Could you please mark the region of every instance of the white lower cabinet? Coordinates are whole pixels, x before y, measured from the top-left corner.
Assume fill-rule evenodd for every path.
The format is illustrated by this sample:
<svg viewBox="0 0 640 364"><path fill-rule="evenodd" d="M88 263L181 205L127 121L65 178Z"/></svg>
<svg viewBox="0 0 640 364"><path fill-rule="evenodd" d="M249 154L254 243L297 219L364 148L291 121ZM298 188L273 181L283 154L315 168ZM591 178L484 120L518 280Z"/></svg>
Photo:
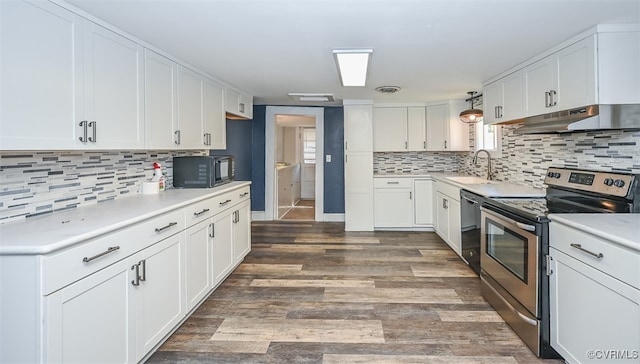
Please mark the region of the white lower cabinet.
<svg viewBox="0 0 640 364"><path fill-rule="evenodd" d="M414 179L414 197L413 201L414 205L413 207L414 211L414 226L433 226L433 181L429 179Z"/></svg>
<svg viewBox="0 0 640 364"><path fill-rule="evenodd" d="M434 225L436 233L458 254L461 255L461 224L459 190L457 187L439 182L437 182L435 189L435 202L434 209L435 221Z"/></svg>
<svg viewBox="0 0 640 364"><path fill-rule="evenodd" d="M0 311L3 323L0 362L125 363L142 361L225 279L251 250L250 226L251 220L249 186L243 185L214 196L162 214L54 253L28 256L0 255L0 285L4 288L0 297ZM29 268L20 282L13 282L7 273L19 268Z"/></svg>
<svg viewBox="0 0 640 364"><path fill-rule="evenodd" d="M433 228L433 180L426 178L398 177L376 177L374 180L374 220L375 228L405 229L422 228Z"/></svg>
<svg viewBox="0 0 640 364"><path fill-rule="evenodd" d="M640 282L638 273L640 269L640 254L622 247L616 244L564 225L553 220L550 224L550 319L551 323L550 338L551 346L569 363L594 363L598 362L619 363L638 363L640 358Z"/></svg>
<svg viewBox="0 0 640 364"><path fill-rule="evenodd" d="M91 363L96 362L113 363L137 362L136 349L135 321L131 319L134 315L135 307L134 298L135 292L131 283L135 273L131 270L133 259L125 259L73 284L45 297L45 309L44 348L44 362L53 363ZM19 356L14 357L17 361Z"/></svg>
<svg viewBox="0 0 640 364"><path fill-rule="evenodd" d="M131 283L135 291L134 301L136 305L135 319L136 325L136 361L140 360L177 325L178 325L186 313L185 298L183 294L184 274L182 247L185 241L183 233L178 233L142 251L134 256L134 263L131 268L138 276L134 276Z"/></svg>

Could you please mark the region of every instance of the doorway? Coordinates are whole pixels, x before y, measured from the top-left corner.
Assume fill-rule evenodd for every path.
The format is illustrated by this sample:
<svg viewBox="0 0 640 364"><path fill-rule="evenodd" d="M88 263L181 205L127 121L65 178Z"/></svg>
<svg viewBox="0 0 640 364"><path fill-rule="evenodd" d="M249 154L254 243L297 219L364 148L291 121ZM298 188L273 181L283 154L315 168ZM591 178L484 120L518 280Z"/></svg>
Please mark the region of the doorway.
<svg viewBox="0 0 640 364"><path fill-rule="evenodd" d="M324 109L317 107L270 107L266 108L266 116L265 135L266 139L265 154L265 220L300 220L323 221L324 180L323 175L324 139Z"/></svg>

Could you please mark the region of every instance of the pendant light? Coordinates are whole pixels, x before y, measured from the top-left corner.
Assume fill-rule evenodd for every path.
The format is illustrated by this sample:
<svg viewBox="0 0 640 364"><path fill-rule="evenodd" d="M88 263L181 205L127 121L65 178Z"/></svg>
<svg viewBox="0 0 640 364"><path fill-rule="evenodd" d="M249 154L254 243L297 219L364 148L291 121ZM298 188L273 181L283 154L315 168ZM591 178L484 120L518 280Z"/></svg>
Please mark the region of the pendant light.
<svg viewBox="0 0 640 364"><path fill-rule="evenodd" d="M475 91L470 91L466 93L470 95L470 97L464 101L470 101L471 105L470 109L465 110L461 112L459 116L461 121L465 123L476 123L482 121L483 117L483 111L479 109L474 109L474 101L483 95L475 95L478 93Z"/></svg>

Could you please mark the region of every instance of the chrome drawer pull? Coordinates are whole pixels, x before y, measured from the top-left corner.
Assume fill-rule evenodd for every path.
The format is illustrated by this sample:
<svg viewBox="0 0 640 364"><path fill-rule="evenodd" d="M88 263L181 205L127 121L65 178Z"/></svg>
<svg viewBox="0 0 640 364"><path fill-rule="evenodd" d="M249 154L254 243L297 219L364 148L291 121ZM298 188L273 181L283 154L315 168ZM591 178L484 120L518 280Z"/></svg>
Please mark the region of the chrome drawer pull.
<svg viewBox="0 0 640 364"><path fill-rule="evenodd" d="M203 209L202 211L198 212L194 212L194 216L199 216L211 210L207 209Z"/></svg>
<svg viewBox="0 0 640 364"><path fill-rule="evenodd" d="M161 228L157 228L156 227L155 232L159 233L167 229L177 225L179 223L175 222L172 222L167 225Z"/></svg>
<svg viewBox="0 0 640 364"><path fill-rule="evenodd" d="M221 206L223 206L232 201L229 199L225 200L227 201L221 202L218 204Z"/></svg>
<svg viewBox="0 0 640 364"><path fill-rule="evenodd" d="M394 182L389 181L389 182L386 183L389 184L399 184L399 182L398 181L394 181Z"/></svg>
<svg viewBox="0 0 640 364"><path fill-rule="evenodd" d="M108 249L107 250L103 252L98 254L91 257L85 257L83 258L83 262L86 263L90 262L105 255L120 249L120 246L114 246L112 247L108 247Z"/></svg>
<svg viewBox="0 0 640 364"><path fill-rule="evenodd" d="M134 286L139 286L140 284L140 280L139 269L140 263L133 265L130 269L135 271L134 281L133 279L130 283Z"/></svg>
<svg viewBox="0 0 640 364"><path fill-rule="evenodd" d="M586 253L591 255L598 259L601 259L605 256L601 253L595 253L582 247L581 244L577 244L571 243L570 246L579 250Z"/></svg>
<svg viewBox="0 0 640 364"><path fill-rule="evenodd" d="M240 193L240 198L242 198L248 195L249 193L250 192L246 192L241 194Z"/></svg>

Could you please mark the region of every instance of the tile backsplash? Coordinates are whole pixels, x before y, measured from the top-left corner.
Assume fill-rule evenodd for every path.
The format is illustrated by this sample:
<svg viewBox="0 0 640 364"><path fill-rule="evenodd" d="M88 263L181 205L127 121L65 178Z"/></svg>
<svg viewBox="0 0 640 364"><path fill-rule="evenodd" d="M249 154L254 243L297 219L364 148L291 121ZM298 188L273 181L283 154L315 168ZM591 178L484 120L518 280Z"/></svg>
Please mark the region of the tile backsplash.
<svg viewBox="0 0 640 364"><path fill-rule="evenodd" d="M447 152L375 152L373 160L374 174L379 175L402 174L416 174L432 172L455 172L459 167L459 158L457 153Z"/></svg>
<svg viewBox="0 0 640 364"><path fill-rule="evenodd" d="M172 157L179 155L208 155L208 151L108 151L28 152L0 152L0 223L18 219L115 199L119 197L137 194L141 182L150 179L153 174L152 162L159 162L166 176L168 189L172 184Z"/></svg>

